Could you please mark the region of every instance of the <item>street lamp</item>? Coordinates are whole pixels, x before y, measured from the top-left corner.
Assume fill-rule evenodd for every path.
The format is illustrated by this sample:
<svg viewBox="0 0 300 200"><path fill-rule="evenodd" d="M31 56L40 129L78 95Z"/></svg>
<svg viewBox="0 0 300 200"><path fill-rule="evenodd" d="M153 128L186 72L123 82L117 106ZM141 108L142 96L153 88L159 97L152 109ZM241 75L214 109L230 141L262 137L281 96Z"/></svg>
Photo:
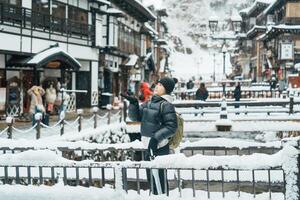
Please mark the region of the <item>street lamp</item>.
<svg viewBox="0 0 300 200"><path fill-rule="evenodd" d="M222 46L223 60L223 76L224 76L226 72L225 73L225 68L226 62L225 64L226 60L225 62L227 50L226 44L224 39L224 41Z"/></svg>
<svg viewBox="0 0 300 200"><path fill-rule="evenodd" d="M241 29L242 19L240 15L236 14L236 15L231 16L231 21L233 29L236 34L241 31Z"/></svg>
<svg viewBox="0 0 300 200"><path fill-rule="evenodd" d="M213 16L209 18L209 28L212 33L213 33L217 31L218 24L218 20L216 16Z"/></svg>

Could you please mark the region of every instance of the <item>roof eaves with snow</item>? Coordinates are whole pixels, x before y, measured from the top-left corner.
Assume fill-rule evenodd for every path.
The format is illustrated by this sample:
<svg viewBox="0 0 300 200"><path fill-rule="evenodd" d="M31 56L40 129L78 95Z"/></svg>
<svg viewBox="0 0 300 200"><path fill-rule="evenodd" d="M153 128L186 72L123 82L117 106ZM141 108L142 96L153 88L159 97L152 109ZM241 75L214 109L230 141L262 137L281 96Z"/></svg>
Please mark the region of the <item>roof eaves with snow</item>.
<svg viewBox="0 0 300 200"><path fill-rule="evenodd" d="M35 55L25 63L28 65L40 65L44 64L44 61L51 56L56 55L61 55L65 56L69 60L79 67L81 67L81 64L71 55L59 47L52 47L40 52Z"/></svg>
<svg viewBox="0 0 300 200"><path fill-rule="evenodd" d="M273 11L273 9L283 0L275 0L264 10L263 15L266 15Z"/></svg>
<svg viewBox="0 0 300 200"><path fill-rule="evenodd" d="M125 66L132 66L136 65L137 62L139 57L137 55L133 54L131 54L130 56L129 54L129 59L127 63L126 62Z"/></svg>
<svg viewBox="0 0 300 200"><path fill-rule="evenodd" d="M114 8L108 8L106 11L107 14L113 16L120 17L125 16L125 13L118 9Z"/></svg>
<svg viewBox="0 0 300 200"><path fill-rule="evenodd" d="M258 33L265 32L267 30L266 26L261 26L255 25L254 27L247 32L247 37L251 39Z"/></svg>
<svg viewBox="0 0 300 200"><path fill-rule="evenodd" d="M112 4L108 1L106 0L89 0L90 3L97 3L101 5L110 5Z"/></svg>
<svg viewBox="0 0 300 200"><path fill-rule="evenodd" d="M157 19L156 15L151 12L148 8L139 1L137 0L126 0L118 1L114 0L113 2L116 4L118 4L122 9L126 10L133 15L135 15L141 18L140 20L144 21L142 22L150 21L154 21Z"/></svg>
<svg viewBox="0 0 300 200"><path fill-rule="evenodd" d="M158 32L147 22L145 22L143 27L144 27L145 30L149 33L150 33L150 35L154 36L154 37L158 35Z"/></svg>
<svg viewBox="0 0 300 200"><path fill-rule="evenodd" d="M267 40L273 37L271 36L275 34L285 33L289 33L300 34L300 25L290 25L281 24L277 25L268 27L268 31L266 32L265 36L260 39L263 40Z"/></svg>
<svg viewBox="0 0 300 200"><path fill-rule="evenodd" d="M261 8L266 7L274 1L275 0L257 0L249 7L244 9L239 12L241 15L245 15L249 16L253 15L253 14L257 16L257 14L255 14L255 10L256 11L260 13L261 12L257 10L259 9L263 9Z"/></svg>

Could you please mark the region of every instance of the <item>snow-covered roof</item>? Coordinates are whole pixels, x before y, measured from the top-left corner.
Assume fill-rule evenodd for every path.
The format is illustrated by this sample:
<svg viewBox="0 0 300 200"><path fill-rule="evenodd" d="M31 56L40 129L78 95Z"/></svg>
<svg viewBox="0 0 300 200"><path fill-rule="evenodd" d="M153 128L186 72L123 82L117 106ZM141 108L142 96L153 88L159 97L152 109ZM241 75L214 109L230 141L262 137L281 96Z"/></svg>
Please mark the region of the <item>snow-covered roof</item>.
<svg viewBox="0 0 300 200"><path fill-rule="evenodd" d="M129 56L129 61L124 65L127 66L132 66L136 65L137 62L139 57L137 55L133 54L132 54L130 55Z"/></svg>
<svg viewBox="0 0 300 200"><path fill-rule="evenodd" d="M271 4L276 0L256 0L250 7L240 10L239 13L242 14L250 15L257 7L258 4L265 4L267 5Z"/></svg>
<svg viewBox="0 0 300 200"><path fill-rule="evenodd" d="M146 23L145 21L144 26L150 33L154 35L158 35L158 33L147 21Z"/></svg>
<svg viewBox="0 0 300 200"><path fill-rule="evenodd" d="M163 1L159 0L144 0L143 3L144 5L148 7L151 6L152 6L157 10L167 8L163 5Z"/></svg>
<svg viewBox="0 0 300 200"><path fill-rule="evenodd" d="M107 14L112 15L125 15L125 13L118 9L114 8L108 8L106 11Z"/></svg>
<svg viewBox="0 0 300 200"><path fill-rule="evenodd" d="M81 64L71 55L62 49L63 48L57 47L52 47L40 52L35 55L30 59L26 62L26 64L31 65L42 65L46 63L43 63L49 59L49 57L51 57L57 55L62 55L66 57L73 62L78 66L81 67Z"/></svg>
<svg viewBox="0 0 300 200"><path fill-rule="evenodd" d="M268 13L275 5L278 1L279 0L273 0L272 4L271 2L270 4L263 12L262 14L264 15L268 14Z"/></svg>
<svg viewBox="0 0 300 200"><path fill-rule="evenodd" d="M272 25L268 27L268 30L264 36L259 39L263 39L262 40L267 38L269 34L277 30L289 31L290 30L300 30L300 25L292 25L281 24L277 25Z"/></svg>
<svg viewBox="0 0 300 200"><path fill-rule="evenodd" d="M138 0L134 0L134 2L138 3L137 4L141 6L141 8L145 10L147 15L149 15L149 17L153 18L153 21L157 19L156 15L153 14L152 11L149 10L143 3Z"/></svg>
<svg viewBox="0 0 300 200"><path fill-rule="evenodd" d="M266 26L262 26L257 25L253 26L247 33L247 37L248 36L253 33L253 32L259 30L257 29L261 30L265 30L264 31L266 30Z"/></svg>
<svg viewBox="0 0 300 200"><path fill-rule="evenodd" d="M111 3L109 1L105 0L93 0L89 2L95 2L106 5L111 5Z"/></svg>

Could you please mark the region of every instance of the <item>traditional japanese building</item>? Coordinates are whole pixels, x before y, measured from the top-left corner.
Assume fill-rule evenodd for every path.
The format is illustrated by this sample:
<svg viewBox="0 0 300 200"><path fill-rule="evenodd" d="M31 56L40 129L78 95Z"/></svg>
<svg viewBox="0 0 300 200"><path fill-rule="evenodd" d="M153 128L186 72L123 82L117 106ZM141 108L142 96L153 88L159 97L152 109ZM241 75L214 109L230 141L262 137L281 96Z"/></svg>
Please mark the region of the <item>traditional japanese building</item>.
<svg viewBox="0 0 300 200"><path fill-rule="evenodd" d="M260 39L264 44L265 51L267 52L266 57L274 75L276 76L277 80L287 82L289 74L293 74L298 73L297 64L300 63L300 15L299 11L300 7L300 2L293 0L276 0L268 7L260 17L265 19L268 23L268 28L266 32Z"/></svg>
<svg viewBox="0 0 300 200"><path fill-rule="evenodd" d="M137 91L140 83L145 78L143 60L147 54L146 50L147 48L147 34L144 30L145 23L156 20L156 16L138 0L110 0L112 12L103 18L104 26L107 26L106 34L104 34L105 46L100 52L101 61L100 72L103 78L101 87L101 91L105 94L102 99L104 104L110 101L112 96L118 96L120 92L126 91L129 89L133 92Z"/></svg>
<svg viewBox="0 0 300 200"><path fill-rule="evenodd" d="M246 78L250 78L255 81L261 81L265 79L264 71L266 70L264 66L265 66L264 59L262 58L264 55L263 50L263 46L262 42L258 39L261 35L265 33L266 29L266 24L264 20L257 17L271 4L272 0L256 0L251 6L247 8L240 11L240 14L243 20L242 25L242 32L246 33L246 37L242 37L239 39L238 46L240 53L242 62L240 63L243 68L243 72Z"/></svg>
<svg viewBox="0 0 300 200"><path fill-rule="evenodd" d="M26 91L34 85L48 86L49 82L62 85L67 89L78 90L86 90L88 94L80 93L72 93L67 109L72 110L81 107L88 107L101 105L101 103L111 103L111 96L128 89L128 84L132 81L137 85L143 78L142 61L147 55L146 49L153 47L147 43L147 35L149 31L145 32L141 31L146 22L156 20L155 15L138 0L113 0L109 1L105 0L0 0L0 110L8 115L18 115L28 112L29 106L29 98Z"/></svg>

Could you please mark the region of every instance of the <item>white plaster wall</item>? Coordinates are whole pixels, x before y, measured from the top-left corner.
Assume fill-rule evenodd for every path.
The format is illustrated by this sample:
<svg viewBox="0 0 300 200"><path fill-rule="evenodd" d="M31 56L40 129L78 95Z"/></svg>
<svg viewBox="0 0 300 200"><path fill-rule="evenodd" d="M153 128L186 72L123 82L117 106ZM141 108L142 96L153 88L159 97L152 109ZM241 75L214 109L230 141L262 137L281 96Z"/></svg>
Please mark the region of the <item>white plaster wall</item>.
<svg viewBox="0 0 300 200"><path fill-rule="evenodd" d="M0 54L0 69L4 69L5 67L5 55L4 54Z"/></svg>
<svg viewBox="0 0 300 200"><path fill-rule="evenodd" d="M12 34L0 33L0 50L16 51L20 51L20 36L17 36Z"/></svg>
<svg viewBox="0 0 300 200"><path fill-rule="evenodd" d="M79 60L79 62L81 65L80 71L89 71L90 69L90 62L89 61L85 61Z"/></svg>
<svg viewBox="0 0 300 200"><path fill-rule="evenodd" d="M20 75L20 72L18 71L7 71L6 73L7 79L9 79L15 76L17 76L19 79Z"/></svg>
<svg viewBox="0 0 300 200"><path fill-rule="evenodd" d="M30 0L23 0L22 3L22 7L24 7L30 9L32 8L32 1Z"/></svg>

